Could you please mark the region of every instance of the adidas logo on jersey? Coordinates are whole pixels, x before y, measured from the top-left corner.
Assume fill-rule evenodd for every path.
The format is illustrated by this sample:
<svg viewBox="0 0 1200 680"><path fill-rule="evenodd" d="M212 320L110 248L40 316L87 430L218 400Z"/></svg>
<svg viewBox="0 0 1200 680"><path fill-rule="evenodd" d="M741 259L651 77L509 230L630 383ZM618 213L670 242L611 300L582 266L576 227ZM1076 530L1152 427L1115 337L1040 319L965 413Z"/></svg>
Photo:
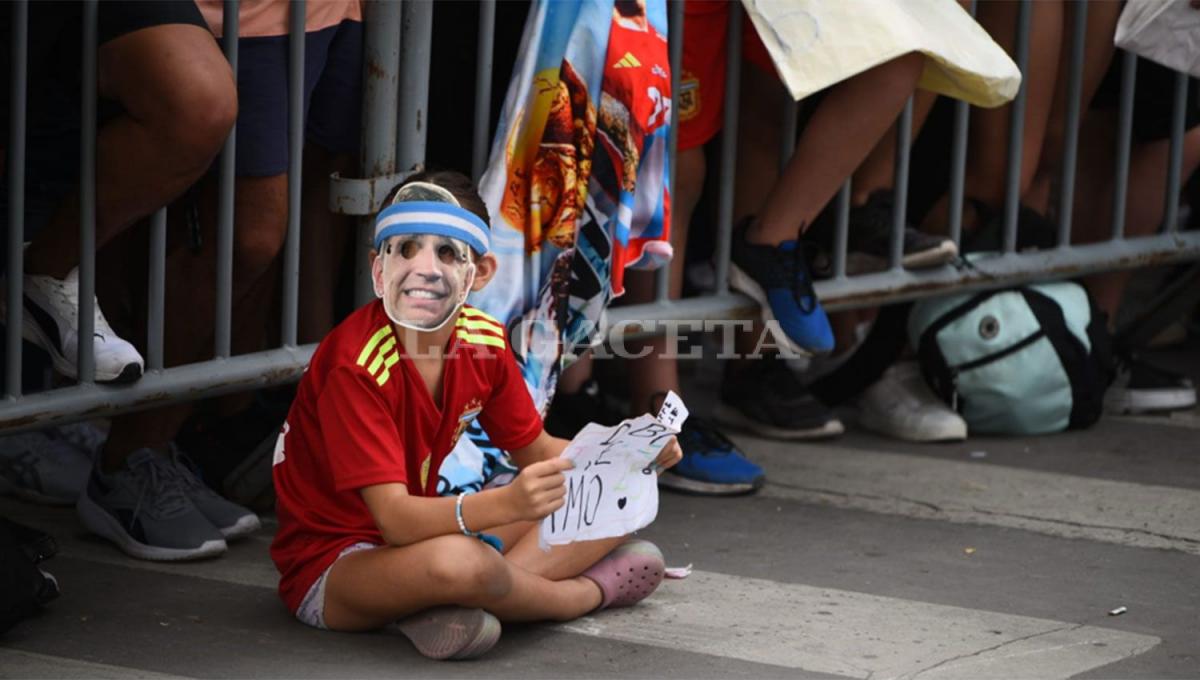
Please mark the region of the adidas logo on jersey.
<svg viewBox="0 0 1200 680"><path fill-rule="evenodd" d="M356 362L358 366L363 366L375 378L378 385L382 386L386 384L390 376L390 370L399 360L399 354L396 348L397 341L389 324L377 330L371 337L361 350Z"/></svg>
<svg viewBox="0 0 1200 680"><path fill-rule="evenodd" d="M641 66L641 64L631 52L626 52L622 58L613 64L613 68L636 68Z"/></svg>

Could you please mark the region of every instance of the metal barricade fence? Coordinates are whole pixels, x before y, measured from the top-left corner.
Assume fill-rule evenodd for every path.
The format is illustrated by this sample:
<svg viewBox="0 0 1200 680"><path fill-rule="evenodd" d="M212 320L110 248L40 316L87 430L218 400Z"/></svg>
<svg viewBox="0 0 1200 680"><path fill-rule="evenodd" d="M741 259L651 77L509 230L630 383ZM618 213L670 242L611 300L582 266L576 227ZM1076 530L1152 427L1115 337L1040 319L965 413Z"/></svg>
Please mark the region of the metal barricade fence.
<svg viewBox="0 0 1200 680"><path fill-rule="evenodd" d="M22 395L21 317L5 326L5 388L0 403L0 431L12 432L298 381L316 345L297 345L304 59L305 0L290 0L288 226L283 252L281 347L233 357L231 351L235 129L228 137L219 160L218 255L213 359L164 369L163 352L166 209L158 210L151 222L148 327L145 376L130 386L95 385L92 343L78 343L79 384ZM1176 76L1164 218L1161 234L1125 239L1124 220L1129 175L1136 56L1126 55L1122 63L1112 234L1108 241L1078 245L1070 243L1078 138L1086 3L1080 3L1073 29L1068 91L1069 100L1057 248L1031 253L1016 253L1020 144L1009 145L1002 254L970 268L911 271L901 266L912 114L911 100L898 125L895 184L897 198L887 271L851 276L846 267L850 182L837 195L832 278L816 282L816 291L826 309L837 310L913 299L952 290L959 292L1200 258L1200 232L1180 233L1177 225L1188 78ZM371 215L394 184L425 162L433 3L369 0L364 3L364 56L361 178L331 176L331 211L360 217L356 242L356 300L362 302L372 297L367 260L372 231ZM736 134L722 136L715 255L715 294L669 301L666 272L659 272L656 302L612 308L607 315L609 329L630 330L640 320L704 320L752 318L756 311L753 301L728 289ZM14 0L4 9L12 14L9 130L6 155L8 209L6 310L22 309L28 33L29 0ZM83 71L80 191L79 335L92 337L95 264L96 65L98 0L83 0ZM481 0L471 174L478 180L487 162L496 0ZM950 154L950 236L960 243L969 117L966 103L957 103ZM738 102L742 15L730 12L726 102ZM683 34L683 2L669 3L670 47L673 92L678 96ZM225 0L223 49L236 75L238 0ZM1015 59L1024 73L1029 49L1030 0L1022 0ZM784 108L783 161L792 152L798 108L793 101ZM1023 83L1012 113L1009 139L1021 139L1025 92ZM738 108L725 106L723 130L737 130ZM676 149L676 130L671 130L671 150Z"/></svg>

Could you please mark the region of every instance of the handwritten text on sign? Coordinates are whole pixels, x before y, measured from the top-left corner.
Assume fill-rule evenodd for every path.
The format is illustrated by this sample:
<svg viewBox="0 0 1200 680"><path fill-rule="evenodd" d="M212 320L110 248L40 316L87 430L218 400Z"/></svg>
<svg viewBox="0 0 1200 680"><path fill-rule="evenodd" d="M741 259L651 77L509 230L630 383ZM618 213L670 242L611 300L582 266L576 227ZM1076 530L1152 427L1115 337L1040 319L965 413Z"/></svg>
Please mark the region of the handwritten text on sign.
<svg viewBox="0 0 1200 680"><path fill-rule="evenodd" d="M672 392L658 418L646 415L624 421L613 428L590 424L573 439L562 455L574 461L576 467L565 472L567 492L565 505L542 520L538 542L544 547L624 535L645 527L655 519L658 504L657 477L654 461L672 436L676 434L688 411ZM667 417L668 408L674 410L673 417Z"/></svg>

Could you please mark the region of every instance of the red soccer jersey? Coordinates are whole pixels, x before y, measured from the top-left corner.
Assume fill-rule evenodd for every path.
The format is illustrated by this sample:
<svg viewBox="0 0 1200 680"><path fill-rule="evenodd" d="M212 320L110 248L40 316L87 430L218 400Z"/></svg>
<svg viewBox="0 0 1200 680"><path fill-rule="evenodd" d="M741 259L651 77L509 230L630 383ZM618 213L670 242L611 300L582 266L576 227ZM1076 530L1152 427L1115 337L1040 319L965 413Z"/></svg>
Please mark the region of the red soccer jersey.
<svg viewBox="0 0 1200 680"><path fill-rule="evenodd" d="M470 307L464 307L446 349L441 404L436 404L400 342L379 300L354 312L322 341L302 379L276 449L273 469L279 529L271 547L271 556L281 574L279 592L289 610L296 611L308 589L344 548L356 542L385 543L359 490L380 483L404 483L411 495L435 496L439 468L471 420L477 415L494 444L510 451L528 445L542 432L542 423L506 342L503 327L494 319Z"/></svg>

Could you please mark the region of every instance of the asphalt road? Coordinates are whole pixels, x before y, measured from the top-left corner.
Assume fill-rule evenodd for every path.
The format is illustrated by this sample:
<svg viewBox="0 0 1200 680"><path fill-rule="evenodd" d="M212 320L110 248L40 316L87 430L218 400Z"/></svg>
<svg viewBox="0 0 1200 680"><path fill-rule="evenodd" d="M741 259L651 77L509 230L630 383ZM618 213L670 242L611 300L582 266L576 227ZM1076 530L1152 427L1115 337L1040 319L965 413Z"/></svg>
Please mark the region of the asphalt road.
<svg viewBox="0 0 1200 680"><path fill-rule="evenodd" d="M1038 438L976 439L940 447L901 444L853 430L839 441L818 445L783 444L746 436L734 438L769 470L770 483L756 496L718 499L662 494L658 521L643 533L661 546L670 564L695 568L690 578L668 582L637 608L605 612L564 625L508 626L498 646L481 661L431 663L395 634L338 634L311 630L289 618L274 594L275 574L266 553L273 522L216 561L179 565L136 562L82 531L72 512L0 500L0 514L54 531L65 549L48 566L62 584L63 596L39 616L0 638L0 677L486 677L1021 678L1195 678L1200 676L1200 410L1155 418L1108 417L1092 430ZM1194 351L1179 360L1195 373Z"/></svg>

